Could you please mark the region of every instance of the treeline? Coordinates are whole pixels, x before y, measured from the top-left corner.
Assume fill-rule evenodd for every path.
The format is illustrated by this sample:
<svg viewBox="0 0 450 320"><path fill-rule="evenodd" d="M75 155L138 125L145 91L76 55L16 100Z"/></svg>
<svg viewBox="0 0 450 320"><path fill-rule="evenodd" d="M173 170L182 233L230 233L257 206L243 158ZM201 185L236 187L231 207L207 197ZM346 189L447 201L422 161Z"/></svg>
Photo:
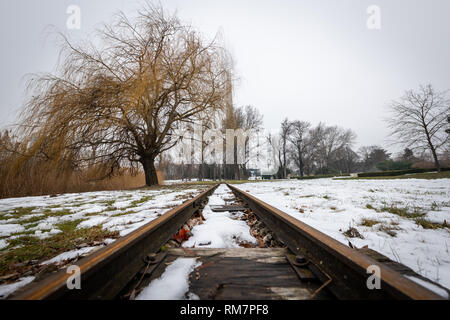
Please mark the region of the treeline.
<svg viewBox="0 0 450 320"><path fill-rule="evenodd" d="M202 137L200 147L200 151L196 149L195 163L189 162L180 164L176 159L178 155L169 151L160 155L157 161L157 168L163 175L166 180L184 180L189 181L195 179L199 181L206 180L244 180L249 178L253 174L260 174L260 170L251 167L250 164L252 160L250 153L251 143L254 139L252 135L259 130L262 130L263 117L257 108L249 105L245 106L237 107L233 105L231 100L226 105L224 112L218 113L214 117L202 119L201 130ZM220 142L222 145L222 158L212 162L211 148L212 141L205 138L205 130L213 128L220 133ZM233 147L227 146L226 139L226 129L237 130L248 133L238 151L238 138L234 136ZM227 163L226 158L227 151L232 153L233 159L233 163ZM238 153L242 153L244 161L238 162ZM260 145L254 145L255 148L264 148ZM189 130L193 131L193 128L186 128Z"/></svg>
<svg viewBox="0 0 450 320"><path fill-rule="evenodd" d="M360 172L402 170L414 168L435 168L435 160L428 150L423 149L415 154L413 150L405 147L402 153L394 155L382 147L377 145L361 147L355 151L354 146L357 136L351 129L347 129L336 126L328 126L322 122L313 127L309 122L296 120L292 121L285 119L281 124L279 135L268 139L278 155L277 163L279 169L272 175L276 178L286 178L290 175L304 177L302 176L337 174L346 174ZM444 166L450 166L450 154L447 150L440 154L440 164Z"/></svg>
<svg viewBox="0 0 450 320"><path fill-rule="evenodd" d="M294 176L334 175L365 172L400 170L405 170L415 168L435 168L435 163L433 157L426 149L418 152L406 147L402 152L394 155L384 148L376 145L368 146L363 146L358 149L354 148L357 136L352 130L336 126L331 126L321 123L315 126L306 121L284 119L277 134L268 134L265 138L266 145L261 144L257 147L261 149L268 147L271 151L272 156L264 159L267 169L257 168L248 165L253 159L247 157L245 165L201 164L173 164L169 158L160 158L158 169L164 172L165 179L201 180L206 179L213 180L228 179L246 179L252 176L263 176L270 178L282 179ZM255 107L232 108L222 123L222 132L229 126L238 128L247 122L242 119L258 119L251 128L260 129L262 118ZM448 150L440 154L440 164L446 167L450 165L450 155ZM238 115L238 121L234 120L231 114Z"/></svg>
<svg viewBox="0 0 450 320"><path fill-rule="evenodd" d="M281 124L279 135L275 136L269 136L268 140L277 155L278 170L276 173L276 178L287 178L288 174L297 174L300 176L317 174L344 173L348 173L354 171L357 166L358 155L352 148L356 139L356 134L350 129L345 129L338 126L328 126L324 123L320 123L316 126L312 126L309 122L297 120L293 121L286 119Z"/></svg>

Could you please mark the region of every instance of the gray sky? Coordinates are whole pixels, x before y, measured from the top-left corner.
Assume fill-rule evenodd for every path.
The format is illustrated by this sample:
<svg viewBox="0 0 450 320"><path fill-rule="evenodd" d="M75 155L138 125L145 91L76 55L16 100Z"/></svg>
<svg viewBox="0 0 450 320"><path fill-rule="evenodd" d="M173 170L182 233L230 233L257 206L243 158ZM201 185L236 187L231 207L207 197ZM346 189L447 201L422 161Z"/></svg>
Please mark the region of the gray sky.
<svg viewBox="0 0 450 320"><path fill-rule="evenodd" d="M237 105L254 105L263 113L266 128L277 128L283 118L306 120L316 124L320 121L353 129L358 135L357 145L384 144L388 131L383 119L386 115L386 105L405 91L431 82L438 90L450 89L450 0L277 0L161 0L162 5L170 11L176 11L183 20L191 23L207 36L212 37L220 30L235 61L236 73L239 78L234 97ZM1 112L0 125L5 126L16 121L17 111L24 102L25 74L54 70L58 56L58 47L53 37L49 37L46 27L52 24L75 40L87 37L104 22L110 21L113 13L120 10L133 14L141 1L105 0L1 0L0 5L0 33L2 46L0 52L0 108ZM81 30L66 29L66 8L73 3L81 8ZM370 5L377 5L381 10L381 30L368 30L366 23L369 16L366 11Z"/></svg>

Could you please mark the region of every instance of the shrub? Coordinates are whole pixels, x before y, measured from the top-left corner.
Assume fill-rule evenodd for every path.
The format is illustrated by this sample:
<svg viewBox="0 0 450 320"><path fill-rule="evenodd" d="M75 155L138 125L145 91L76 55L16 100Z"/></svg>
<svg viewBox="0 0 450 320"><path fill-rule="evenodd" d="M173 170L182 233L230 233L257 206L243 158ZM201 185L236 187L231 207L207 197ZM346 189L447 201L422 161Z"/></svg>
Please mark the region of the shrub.
<svg viewBox="0 0 450 320"><path fill-rule="evenodd" d="M412 163L413 162L405 161L400 161L386 160L380 162L376 164L377 169L384 171L393 170L407 170L411 169Z"/></svg>
<svg viewBox="0 0 450 320"><path fill-rule="evenodd" d="M385 171L375 172L370 172L360 173L359 172L358 177L370 177L389 176L398 176L407 174L422 173L436 171L436 169L426 169L416 168L418 169L398 170ZM450 171L450 168L441 168L441 171Z"/></svg>
<svg viewBox="0 0 450 320"><path fill-rule="evenodd" d="M325 175L315 175L311 176L297 177L292 177L299 180L319 179L324 178L330 178L342 176L350 176L350 174L327 174Z"/></svg>

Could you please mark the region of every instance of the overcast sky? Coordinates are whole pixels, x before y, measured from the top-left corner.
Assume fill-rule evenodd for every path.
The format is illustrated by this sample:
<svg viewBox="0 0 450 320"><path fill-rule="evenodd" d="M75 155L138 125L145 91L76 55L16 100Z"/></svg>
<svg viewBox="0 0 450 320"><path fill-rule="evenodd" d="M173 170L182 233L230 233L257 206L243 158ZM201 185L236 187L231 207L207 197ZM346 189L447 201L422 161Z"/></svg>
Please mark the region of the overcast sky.
<svg viewBox="0 0 450 320"><path fill-rule="evenodd" d="M233 94L237 106L251 104L263 113L266 128L277 128L284 118L306 120L316 124L320 121L353 129L358 135L357 146L378 144L384 145L388 132L383 119L386 115L386 105L407 90L430 82L439 90L450 89L450 0L307 0L161 0L162 5L169 11L176 11L183 20L192 24L207 36L212 37L220 30L234 59L236 74L240 79ZM0 0L0 32L2 45L0 52L0 93L1 127L16 122L17 112L24 103L25 74L55 70L59 48L53 38L48 36L48 26L53 25L73 39L85 38L103 23L110 21L112 14L120 10L132 14L141 1L105 0ZM68 6L74 4L81 8L81 30L69 30L66 26ZM367 27L367 7L377 5L381 10L381 30L372 30Z"/></svg>

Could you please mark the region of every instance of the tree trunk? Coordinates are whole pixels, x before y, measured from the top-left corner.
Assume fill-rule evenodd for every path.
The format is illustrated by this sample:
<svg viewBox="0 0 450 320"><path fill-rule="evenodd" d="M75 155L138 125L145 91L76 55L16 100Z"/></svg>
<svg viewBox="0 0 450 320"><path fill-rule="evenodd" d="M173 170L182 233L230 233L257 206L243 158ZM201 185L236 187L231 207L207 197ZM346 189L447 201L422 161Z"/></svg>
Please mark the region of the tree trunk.
<svg viewBox="0 0 450 320"><path fill-rule="evenodd" d="M303 162L301 158L301 156L299 160L299 165L300 177L304 177L304 169Z"/></svg>
<svg viewBox="0 0 450 320"><path fill-rule="evenodd" d="M234 172L234 180L239 180L239 166L237 162L238 155L237 154L238 150L237 149L237 137L235 137L234 140L234 168L233 166Z"/></svg>
<svg viewBox="0 0 450 320"><path fill-rule="evenodd" d="M156 169L154 163L154 159L150 158L143 158L141 162L143 166L145 174L146 185L149 186L159 185L158 181Z"/></svg>
<svg viewBox="0 0 450 320"><path fill-rule="evenodd" d="M438 172L441 172L441 168L437 155L436 151L432 145L431 149L435 164L436 168Z"/></svg>
<svg viewBox="0 0 450 320"><path fill-rule="evenodd" d="M441 169L439 161L437 155L436 150L432 142L429 134L428 129L429 128L425 127L425 131L427 139L428 144L432 153L433 158L435 163L435 166L438 172L441 172Z"/></svg>
<svg viewBox="0 0 450 320"><path fill-rule="evenodd" d="M203 162L199 165L198 176L198 181L203 181L204 177L205 177L204 174L204 166Z"/></svg>

